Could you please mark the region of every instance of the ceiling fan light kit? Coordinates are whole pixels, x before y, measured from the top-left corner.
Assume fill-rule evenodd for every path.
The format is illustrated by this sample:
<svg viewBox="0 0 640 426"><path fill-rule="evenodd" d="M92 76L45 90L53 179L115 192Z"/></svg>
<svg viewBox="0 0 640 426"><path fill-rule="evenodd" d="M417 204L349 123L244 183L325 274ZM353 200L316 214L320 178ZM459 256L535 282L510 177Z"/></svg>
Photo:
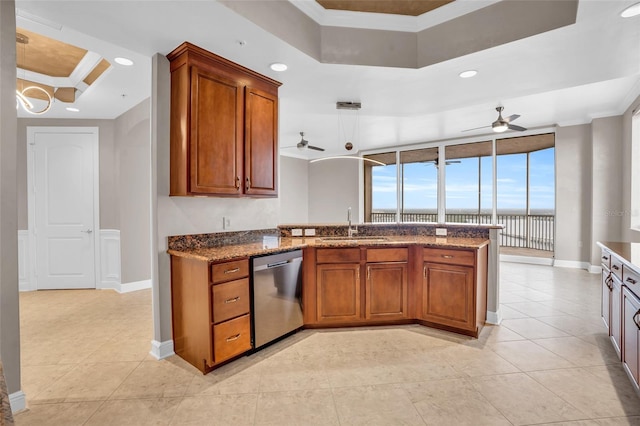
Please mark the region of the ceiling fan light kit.
<svg viewBox="0 0 640 426"><path fill-rule="evenodd" d="M507 130L524 131L528 130L523 127L511 124L511 122L515 120L521 116L517 114L513 114L505 118L502 117L502 112L505 107L499 106L495 108L498 113L498 119L492 123L491 126L482 126L480 127L462 130L464 132L481 129L487 127L491 127L494 132L499 133L505 132Z"/></svg>

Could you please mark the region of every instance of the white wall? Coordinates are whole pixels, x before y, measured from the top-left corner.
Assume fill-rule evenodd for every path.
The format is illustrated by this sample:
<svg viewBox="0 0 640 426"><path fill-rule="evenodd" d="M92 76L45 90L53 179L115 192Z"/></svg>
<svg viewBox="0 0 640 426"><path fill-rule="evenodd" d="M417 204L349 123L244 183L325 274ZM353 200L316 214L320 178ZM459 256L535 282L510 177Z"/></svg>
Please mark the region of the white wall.
<svg viewBox="0 0 640 426"><path fill-rule="evenodd" d="M280 208L278 222L282 224L307 223L309 220L308 208L309 198L309 162L306 160L283 156L280 156L280 166L279 170L280 182L279 190Z"/></svg>
<svg viewBox="0 0 640 426"><path fill-rule="evenodd" d="M150 233L150 170L151 166L150 147L150 101L147 99L120 116L115 121L115 141L114 145L115 159L115 186L117 190L119 202L118 211L120 229L121 283L129 283L150 280L150 258L151 254Z"/></svg>
<svg viewBox="0 0 640 426"><path fill-rule="evenodd" d="M362 165L360 161L352 160L329 160L309 164L309 223L347 223L347 208L352 207L352 219L354 223L359 222L359 169Z"/></svg>

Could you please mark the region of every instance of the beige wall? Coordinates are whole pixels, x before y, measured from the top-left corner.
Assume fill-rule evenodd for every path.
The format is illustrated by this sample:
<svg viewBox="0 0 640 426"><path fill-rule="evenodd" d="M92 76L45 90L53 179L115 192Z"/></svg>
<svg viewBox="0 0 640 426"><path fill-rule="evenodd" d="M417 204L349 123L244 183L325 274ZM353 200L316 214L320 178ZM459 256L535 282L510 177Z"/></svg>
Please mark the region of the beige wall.
<svg viewBox="0 0 640 426"><path fill-rule="evenodd" d="M20 373L20 338L18 284L18 254L17 233L18 229L17 208L16 166L17 162L17 134L15 100L16 63L15 38L15 2L11 0L2 0L0 4L0 358L2 362L9 394L14 394L21 390Z"/></svg>
<svg viewBox="0 0 640 426"><path fill-rule="evenodd" d="M56 119L40 118L18 118L18 133L17 137L18 151L17 161L18 167L17 175L18 195L18 223L19 229L28 230L27 190L27 127L32 126L91 127L99 127L99 163L100 173L99 180L100 202L100 229L120 229L119 206L119 194L117 182L117 169L115 147L115 120Z"/></svg>
<svg viewBox="0 0 640 426"><path fill-rule="evenodd" d="M347 223L347 208L352 207L352 221L355 223L359 222L359 172L360 162L353 160L329 160L309 164L309 223Z"/></svg>
<svg viewBox="0 0 640 426"><path fill-rule="evenodd" d="M118 222L120 226L121 262L121 282L128 283L146 280L150 279L150 261L151 255L150 232L150 181L151 177L150 128L150 102L149 98L115 119L115 142L114 146L115 158L115 184L118 196Z"/></svg>
<svg viewBox="0 0 640 426"><path fill-rule="evenodd" d="M591 125L580 125L578 126L558 127L556 131L555 147L556 157L556 242L555 258L560 261L583 262L588 262L590 258L591 236L591 166L592 162L591 141Z"/></svg>
<svg viewBox="0 0 640 426"><path fill-rule="evenodd" d="M279 177L280 181L279 192L280 205L278 221L279 224L292 223L307 223L309 220L308 207L309 181L308 177L309 163L307 160L281 156L280 161Z"/></svg>
<svg viewBox="0 0 640 426"><path fill-rule="evenodd" d="M591 230L591 251L590 264L596 266L600 264L601 249L595 244L599 241L619 241L621 237L621 225L623 217L622 202L623 195L621 190L622 178L621 172L622 156L622 116L618 116L594 119L591 125L592 131L592 207Z"/></svg>

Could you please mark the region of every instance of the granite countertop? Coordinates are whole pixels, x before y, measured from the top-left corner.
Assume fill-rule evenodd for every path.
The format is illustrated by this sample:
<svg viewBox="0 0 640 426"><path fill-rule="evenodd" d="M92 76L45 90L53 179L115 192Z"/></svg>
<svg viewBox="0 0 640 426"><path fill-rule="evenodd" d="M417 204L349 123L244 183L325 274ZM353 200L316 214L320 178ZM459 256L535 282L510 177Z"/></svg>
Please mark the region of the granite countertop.
<svg viewBox="0 0 640 426"><path fill-rule="evenodd" d="M598 242L597 244L601 247L606 249L614 253L622 260L625 265L640 275L640 243L620 242Z"/></svg>
<svg viewBox="0 0 640 426"><path fill-rule="evenodd" d="M264 236L255 241L212 247L189 248L179 249L170 249L166 252L172 255L212 262L228 260L236 258L262 255L288 251L310 247L326 248L355 247L361 246L372 247L388 247L412 245L420 245L429 247L477 249L489 244L489 239L483 238L461 237L411 236L386 236L378 238L368 237L338 240L320 236L300 238L290 237Z"/></svg>

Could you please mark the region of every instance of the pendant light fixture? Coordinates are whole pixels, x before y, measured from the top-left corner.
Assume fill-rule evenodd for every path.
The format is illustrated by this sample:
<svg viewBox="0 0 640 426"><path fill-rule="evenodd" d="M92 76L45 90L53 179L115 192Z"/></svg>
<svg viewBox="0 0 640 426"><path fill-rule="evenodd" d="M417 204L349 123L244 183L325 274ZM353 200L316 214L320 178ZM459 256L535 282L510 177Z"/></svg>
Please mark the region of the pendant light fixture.
<svg viewBox="0 0 640 426"><path fill-rule="evenodd" d="M20 90L16 89L16 109L22 107L25 112L35 115L42 115L49 111L54 100L47 90L42 87L35 85L30 86L24 87ZM44 96L47 103L44 108L37 110L34 109L34 105L28 98L30 92L33 96L37 92ZM23 46L23 60L22 62L23 68L26 67L26 46L29 42L29 38L25 35L17 32L15 41ZM24 81L24 70L22 81Z"/></svg>

